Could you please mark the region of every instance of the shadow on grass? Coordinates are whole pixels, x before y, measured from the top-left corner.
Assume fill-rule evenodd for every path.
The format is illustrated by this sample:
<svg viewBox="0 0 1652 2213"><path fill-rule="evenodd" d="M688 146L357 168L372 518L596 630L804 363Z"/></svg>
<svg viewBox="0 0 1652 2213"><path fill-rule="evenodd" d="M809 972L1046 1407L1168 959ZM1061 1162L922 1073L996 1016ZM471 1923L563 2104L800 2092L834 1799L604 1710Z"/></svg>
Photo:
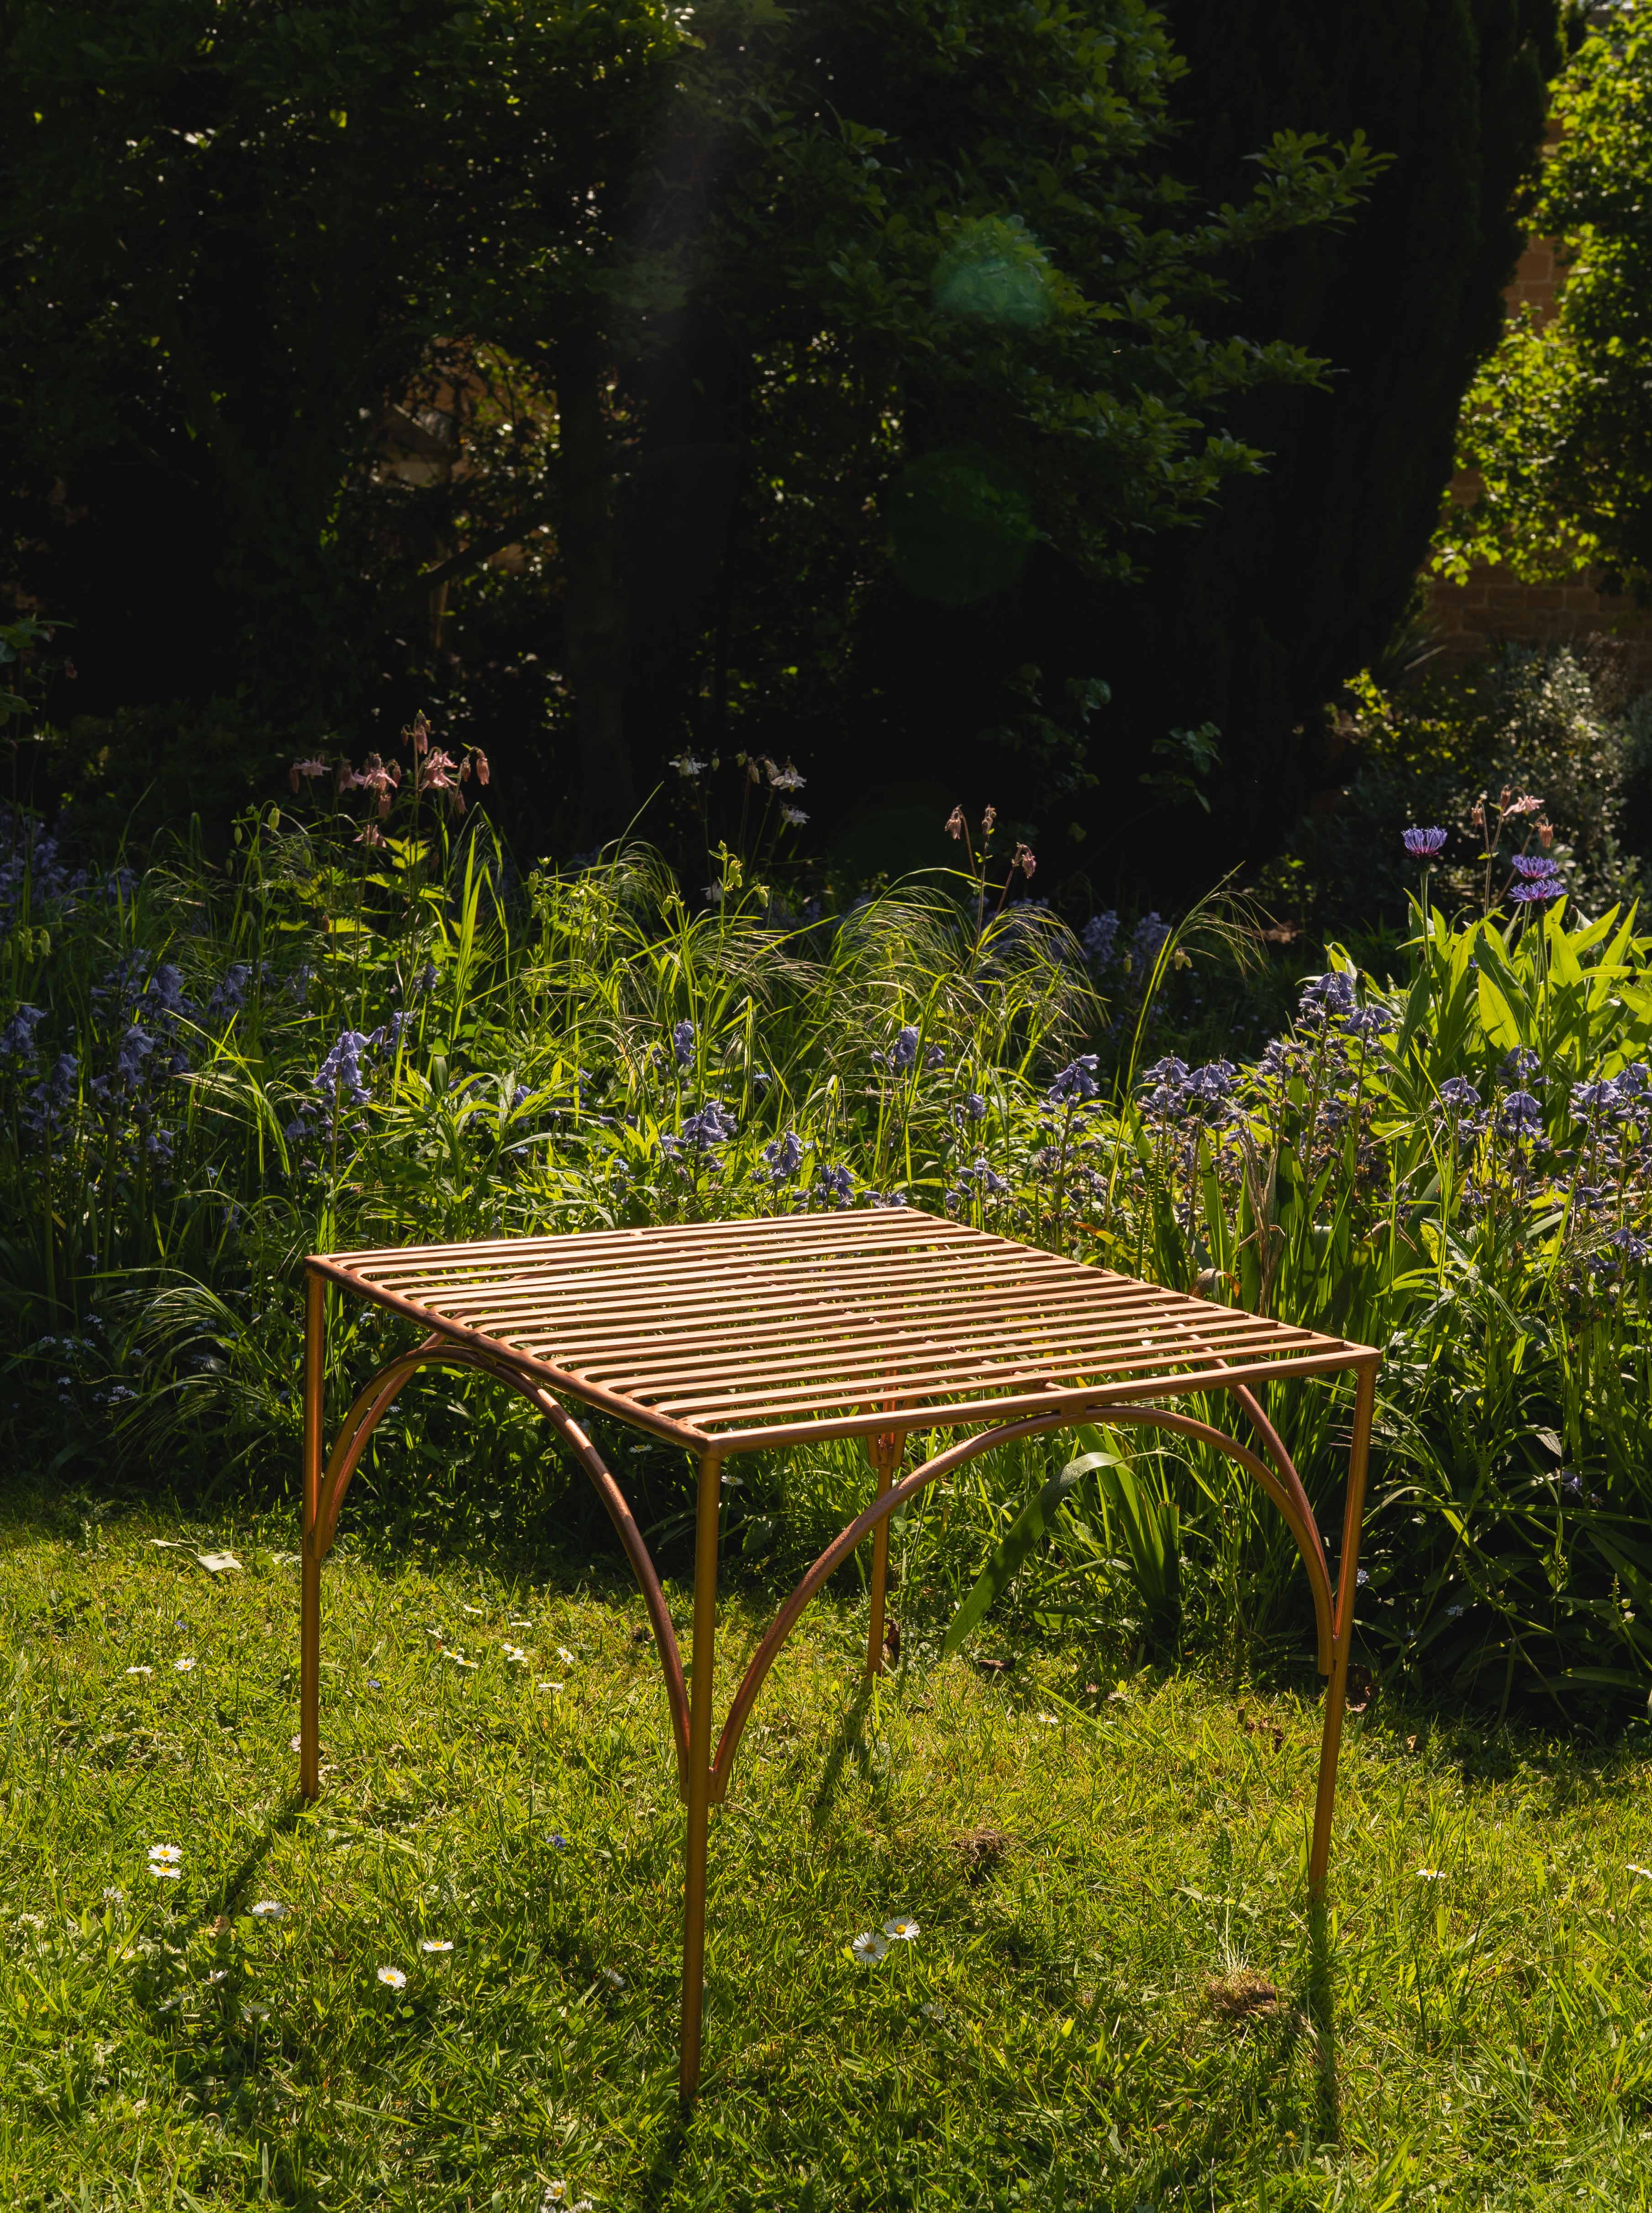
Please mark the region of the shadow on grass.
<svg viewBox="0 0 1652 2213"><path fill-rule="evenodd" d="M864 1681L842 1716L832 1739L810 1808L811 1826L817 1831L827 1817L846 1763L852 1754L863 1780L870 1778L870 1762L862 1728L872 1699L872 1685Z"/></svg>

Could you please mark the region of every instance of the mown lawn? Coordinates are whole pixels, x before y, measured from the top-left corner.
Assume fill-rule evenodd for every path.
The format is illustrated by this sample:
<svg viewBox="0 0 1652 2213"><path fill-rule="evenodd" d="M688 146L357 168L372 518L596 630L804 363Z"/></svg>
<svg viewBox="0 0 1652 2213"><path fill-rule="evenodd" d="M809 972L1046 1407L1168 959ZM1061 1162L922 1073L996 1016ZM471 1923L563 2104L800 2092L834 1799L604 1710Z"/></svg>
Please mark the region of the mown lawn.
<svg viewBox="0 0 1652 2213"><path fill-rule="evenodd" d="M1330 1923L1316 1933L1304 1908L1305 1822L1318 1734L1313 1706L1184 1672L1087 1688L1056 1660L1024 1651L1003 1674L918 1653L873 1697L858 1675L864 1616L850 1600L816 1607L767 1690L713 1842L707 2075L698 2110L679 2123L674 2071L680 1817L667 1767L668 1727L640 1604L608 1571L386 1558L346 1538L328 1568L323 1802L302 1813L294 1800L297 1577L285 1524L194 1527L131 1516L81 1528L19 1493L0 1528L4 1853L0 1863L0 2204L84 2209L236 2205L534 2210L565 2196L607 2208L1398 2208L1649 2203L1652 1757L1374 1713L1346 1745ZM849 1941L903 1911L921 1933L861 1967ZM154 1844L180 1848L177 1881L149 1871ZM194 1556L226 1545L243 1564L215 1576ZM758 1613L734 1606L726 1635L749 1646Z"/></svg>

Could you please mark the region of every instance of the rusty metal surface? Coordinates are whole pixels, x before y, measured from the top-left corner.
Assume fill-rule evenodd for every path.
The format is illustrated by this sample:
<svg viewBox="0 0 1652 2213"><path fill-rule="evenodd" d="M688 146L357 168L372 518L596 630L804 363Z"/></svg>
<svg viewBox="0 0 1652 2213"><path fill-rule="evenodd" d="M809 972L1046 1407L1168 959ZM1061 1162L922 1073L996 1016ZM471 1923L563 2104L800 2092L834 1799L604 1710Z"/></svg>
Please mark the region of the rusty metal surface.
<svg viewBox="0 0 1652 2213"><path fill-rule="evenodd" d="M336 1253L311 1263L333 1280L458 1342L502 1354L556 1389L687 1447L742 1450L817 1436L956 1425L1266 1381L1277 1375L1333 1371L1376 1361L1375 1350L1158 1287L915 1211L892 1210Z"/></svg>

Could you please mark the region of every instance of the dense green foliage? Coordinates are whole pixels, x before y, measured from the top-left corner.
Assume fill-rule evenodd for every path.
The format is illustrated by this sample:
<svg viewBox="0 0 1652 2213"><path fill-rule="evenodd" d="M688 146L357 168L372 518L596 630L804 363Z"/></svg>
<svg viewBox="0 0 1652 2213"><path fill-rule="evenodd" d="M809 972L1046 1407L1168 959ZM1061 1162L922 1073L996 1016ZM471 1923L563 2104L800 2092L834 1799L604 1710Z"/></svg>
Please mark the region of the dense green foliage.
<svg viewBox="0 0 1652 2213"><path fill-rule="evenodd" d="M712 1837L707 2067L696 2112L678 2125L674 2045L682 1830L663 1701L638 1602L577 1558L453 1540L423 1556L359 1542L355 1509L326 1573L323 1799L310 1814L291 1806L297 1600L293 1521L107 1515L99 1497L59 1515L14 1494L0 1530L0 1632L11 1663L0 1794L0 2055L7 2083L0 2192L15 2206L552 2213L584 2201L604 2213L1009 2213L1012 2207L1380 2213L1428 2204L1497 2213L1649 2204L1646 1755L1432 1724L1403 1710L1353 1716L1343 1752L1332 1917L1316 1930L1302 1905L1304 1842L1320 1719L1311 1701L1231 1693L1190 1670L1088 1685L1067 1659L1002 1644L1003 1674L917 1651L873 1694L861 1682L865 1607L819 1601L765 1691ZM919 1933L863 1969L848 1944L904 1913ZM748 1649L764 1614L733 1598L721 1624L727 1661ZM192 1555L229 1544L243 1567L209 1577ZM150 1845L176 1845L178 1881L150 1875Z"/></svg>
<svg viewBox="0 0 1652 2213"><path fill-rule="evenodd" d="M1546 168L1533 221L1563 255L1564 283L1555 314L1545 321L1529 308L1518 314L1467 396L1461 429L1459 464L1478 476L1478 498L1448 507L1440 533L1439 565L1454 575L1474 560L1508 564L1520 576L1539 582L1595 568L1612 586L1643 593L1652 584L1652 411L1644 366L1652 341L1652 238L1646 211L1652 185L1652 10L1641 0L1595 12L1595 27L1561 83L1555 107L1562 134Z"/></svg>
<svg viewBox="0 0 1652 2213"><path fill-rule="evenodd" d="M977 0L884 0L789 10L728 0L687 12L648 0L537 9L515 1L357 0L325 10L149 0L122 10L18 0L7 12L0 94L0 405L14 582L81 626L80 699L99 710L235 695L247 731L367 727L413 670L473 715L540 829L619 828L681 744L792 752L844 674L862 604L878 577L948 605L1008 589L1036 541L1058 546L1088 574L1119 573L1151 533L1189 521L1259 455L1224 426L1238 394L1316 373L1301 347L1227 329L1217 259L1349 210L1372 170L1363 144L1334 151L1307 124L1259 140L1242 193L1212 209L1166 169L1167 93L1180 66L1146 0L1046 0L1012 11Z"/></svg>
<svg viewBox="0 0 1652 2213"><path fill-rule="evenodd" d="M1612 910L1588 924L1521 899L1520 869L1576 866L1532 847L1533 814L1510 814L1484 919L1416 932L1391 985L1338 966L1308 984L1289 1028L1250 1062L1187 1070L1155 1022L1156 988L1179 960L1220 957L1147 921L1125 943L1109 915L1075 938L1050 911L1001 898L994 881L902 891L808 922L725 855L717 905L695 918L645 853L515 884L476 824L449 854L428 817L460 769L437 747L402 783L353 844L331 818L248 817L232 864L79 876L18 823L6 875L9 1014L1 1035L6 1307L15 1343L12 1448L66 1475L120 1453L128 1469L278 1491L296 1444L298 1256L338 1246L856 1204L925 1206L1387 1349L1364 1634L1385 1668L1440 1670L1476 1695L1585 1684L1637 1696L1652 1676L1646 1521L1652 1342L1645 1305L1652 942ZM1098 1477L1061 1506L1062 1543L1018 1582L1016 1604L1053 1631L1109 1638L1137 1596L1163 1640L1253 1651L1303 1629L1289 1537L1224 1466L1168 1449L1134 1456L1131 1497L1175 1506L1180 1532L1175 1618L1119 1558L1120 1491ZM484 1391L450 1399L410 1393L385 1427L375 1477L395 1492L413 1450L425 1502L546 1497L535 1427ZM1055 1443L984 1465L910 1514L905 1570L939 1607L960 1598L1015 1508L1065 1456ZM728 1538L753 1563L811 1553L863 1481L847 1448L745 1469ZM1272 1412L1328 1521L1341 1484L1346 1394L1310 1383L1277 1388ZM686 1497L675 1455L644 1446L626 1454L648 1518L668 1530ZM395 1332L393 1319L349 1314L333 1344L342 1378Z"/></svg>
<svg viewBox="0 0 1652 2213"><path fill-rule="evenodd" d="M1310 0L1178 0L1168 17L1188 66L1172 98L1181 128L1171 160L1203 200L1234 192L1253 144L1308 120L1338 138L1358 128L1390 162L1350 223L1275 238L1232 267L1235 327L1289 339L1329 363L1321 384L1247 394L1229 416L1234 431L1269 454L1265 472L1230 485L1203 528L1161 541L1139 588L1104 594L1094 607L1082 672L1106 675L1115 695L1102 745L1130 762L1170 726L1216 725L1225 764L1210 821L1185 817L1161 864L1162 878L1208 881L1234 860L1277 850L1305 795L1326 780L1321 710L1355 671L1376 664L1409 603L1436 522L1464 388L1501 330L1502 290L1517 260L1543 133L1548 87L1563 52L1556 0L1392 0L1331 9ZM1024 655L1062 667L1052 646Z"/></svg>

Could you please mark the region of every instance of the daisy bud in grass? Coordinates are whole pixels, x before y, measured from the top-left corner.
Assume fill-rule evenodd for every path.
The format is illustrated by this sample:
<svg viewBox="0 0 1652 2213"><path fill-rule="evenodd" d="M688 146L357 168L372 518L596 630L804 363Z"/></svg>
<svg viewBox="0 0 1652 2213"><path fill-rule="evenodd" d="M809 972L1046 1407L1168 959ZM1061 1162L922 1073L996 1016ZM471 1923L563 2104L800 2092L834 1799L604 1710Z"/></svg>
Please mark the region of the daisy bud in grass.
<svg viewBox="0 0 1652 2213"><path fill-rule="evenodd" d="M403 1971L391 1966L380 1966L376 1972L377 1979L381 1984L393 1990L399 1990L405 1986L406 1976Z"/></svg>

